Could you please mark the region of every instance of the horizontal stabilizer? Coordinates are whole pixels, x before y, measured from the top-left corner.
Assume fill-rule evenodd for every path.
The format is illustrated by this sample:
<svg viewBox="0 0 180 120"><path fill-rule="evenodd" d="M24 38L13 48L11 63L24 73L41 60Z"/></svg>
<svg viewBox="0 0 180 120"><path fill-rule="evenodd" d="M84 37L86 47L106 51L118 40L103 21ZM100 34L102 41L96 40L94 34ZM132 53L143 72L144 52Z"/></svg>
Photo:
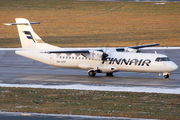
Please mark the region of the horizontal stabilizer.
<svg viewBox="0 0 180 120"><path fill-rule="evenodd" d="M14 25L28 25L29 23L5 23L3 24L9 26ZM40 22L30 22L31 25L32 24L40 24Z"/></svg>

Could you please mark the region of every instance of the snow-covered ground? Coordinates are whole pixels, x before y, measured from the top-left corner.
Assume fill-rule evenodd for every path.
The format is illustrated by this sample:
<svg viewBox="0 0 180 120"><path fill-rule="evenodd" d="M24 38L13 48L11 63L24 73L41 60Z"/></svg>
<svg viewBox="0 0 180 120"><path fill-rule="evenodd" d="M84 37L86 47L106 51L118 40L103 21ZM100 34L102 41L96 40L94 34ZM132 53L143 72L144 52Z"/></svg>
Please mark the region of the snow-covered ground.
<svg viewBox="0 0 180 120"><path fill-rule="evenodd" d="M0 48L0 50L5 51L14 50L14 51L18 50L22 50L22 48Z"/></svg>
<svg viewBox="0 0 180 120"><path fill-rule="evenodd" d="M117 91L134 92L139 92L154 93L158 93L175 94L180 94L180 88L178 87L173 88L171 87L155 87L139 86L115 86L109 85L105 86L87 85L79 84L63 85L47 85L31 84L5 84L1 83L0 86L3 87L15 87L32 88L41 88L58 89L66 89L83 90L89 90L106 91Z"/></svg>
<svg viewBox="0 0 180 120"><path fill-rule="evenodd" d="M4 118L9 119L7 118L16 119L22 118L22 119L27 116L29 117L27 118L35 119L39 119L37 120L42 119L47 120L48 118L54 120L62 120L66 119L71 120L158 120L156 119L150 119L140 118L136 118L120 117L116 117L100 116L94 116L82 115L78 115L62 114L52 114L36 113L32 113L16 112L1 112L0 110L0 114L1 118Z"/></svg>

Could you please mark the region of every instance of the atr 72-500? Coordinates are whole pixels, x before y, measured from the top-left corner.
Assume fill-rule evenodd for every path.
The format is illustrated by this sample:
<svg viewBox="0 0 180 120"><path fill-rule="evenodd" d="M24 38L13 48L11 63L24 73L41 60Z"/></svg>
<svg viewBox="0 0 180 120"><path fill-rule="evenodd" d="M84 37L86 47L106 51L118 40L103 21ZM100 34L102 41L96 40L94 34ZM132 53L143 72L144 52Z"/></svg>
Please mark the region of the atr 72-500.
<svg viewBox="0 0 180 120"><path fill-rule="evenodd" d="M94 76L98 73L105 73L109 76L116 72L120 71L137 72L141 72L156 73L163 74L165 78L169 78L170 72L175 71L178 67L174 62L170 61L170 59L165 55L154 53L140 53L138 52L140 48L147 47L155 46L160 44L154 44L135 46L128 47L122 48L116 48L112 49L108 48L103 49L99 48L62 48L51 45L44 42L32 29L31 24L39 24L39 22L29 22L29 20L22 18L16 18L16 23L7 23L4 25L17 25L18 30L21 43L23 51L16 51L15 53L22 56L53 66L67 68L77 68L87 70L89 76Z"/></svg>

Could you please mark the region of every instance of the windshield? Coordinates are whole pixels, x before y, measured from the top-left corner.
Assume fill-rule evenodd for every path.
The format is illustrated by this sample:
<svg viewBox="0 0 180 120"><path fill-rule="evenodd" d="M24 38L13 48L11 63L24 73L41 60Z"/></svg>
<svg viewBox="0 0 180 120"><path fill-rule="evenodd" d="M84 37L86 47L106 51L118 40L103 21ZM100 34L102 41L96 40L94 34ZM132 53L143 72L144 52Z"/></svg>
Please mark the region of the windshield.
<svg viewBox="0 0 180 120"><path fill-rule="evenodd" d="M167 57L158 57L158 59L157 57L155 61L159 62L164 61L169 61L171 60Z"/></svg>

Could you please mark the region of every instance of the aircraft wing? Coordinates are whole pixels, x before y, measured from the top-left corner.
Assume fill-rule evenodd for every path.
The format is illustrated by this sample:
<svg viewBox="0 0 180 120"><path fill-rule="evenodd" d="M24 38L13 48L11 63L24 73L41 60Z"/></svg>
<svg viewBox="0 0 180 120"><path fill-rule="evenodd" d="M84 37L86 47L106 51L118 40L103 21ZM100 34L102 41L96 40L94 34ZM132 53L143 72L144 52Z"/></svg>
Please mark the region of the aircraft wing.
<svg viewBox="0 0 180 120"><path fill-rule="evenodd" d="M75 50L71 51L48 51L45 53L90 53L90 51L88 50Z"/></svg>
<svg viewBox="0 0 180 120"><path fill-rule="evenodd" d="M59 54L63 53L68 54L74 54L72 53L76 54L80 54L86 57L95 59L102 58L100 59L105 60L107 56L109 56L106 52L101 49L95 49L93 50L75 50L59 51L47 51L44 53L51 53L49 54L54 53L61 53ZM140 48L149 47L161 45L157 43L155 44L151 44L143 45L133 46L122 48L116 48L116 51L121 52L140 52L139 49Z"/></svg>
<svg viewBox="0 0 180 120"><path fill-rule="evenodd" d="M76 54L80 54L84 56L85 57L93 59L97 59L106 60L106 56L107 58L108 54L104 53L103 50L75 50L71 51L48 51L44 53L49 53L49 54L53 53L57 54L56 53L62 54L60 53L69 54L74 54L72 53Z"/></svg>
<svg viewBox="0 0 180 120"><path fill-rule="evenodd" d="M149 47L161 45L157 43L154 44L150 44L144 45L133 46L120 48L116 48L116 51L121 52L127 51L125 50L127 49L135 49L137 52L139 48ZM69 51L48 51L45 53L89 53L93 51L91 50L73 50ZM93 50L96 51L102 52L104 51L100 49L98 50Z"/></svg>
<svg viewBox="0 0 180 120"><path fill-rule="evenodd" d="M161 44L156 43L154 44L150 44L144 45L132 46L128 48L130 48L137 49L147 47L157 46Z"/></svg>
<svg viewBox="0 0 180 120"><path fill-rule="evenodd" d="M161 45L157 43L154 44L140 45L136 46L132 46L124 48L116 48L116 51L121 52L125 52L123 51L128 52L139 52L139 51L140 48L149 47Z"/></svg>

